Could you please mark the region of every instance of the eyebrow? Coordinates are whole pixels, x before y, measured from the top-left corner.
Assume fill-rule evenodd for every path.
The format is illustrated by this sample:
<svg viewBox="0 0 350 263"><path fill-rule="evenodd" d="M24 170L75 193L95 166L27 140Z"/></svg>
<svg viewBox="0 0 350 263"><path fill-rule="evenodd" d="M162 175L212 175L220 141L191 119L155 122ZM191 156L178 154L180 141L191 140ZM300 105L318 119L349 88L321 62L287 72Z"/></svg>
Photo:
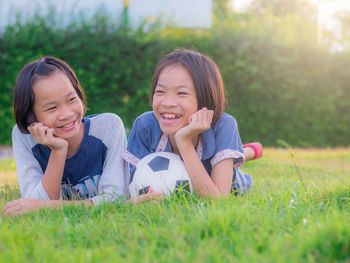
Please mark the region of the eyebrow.
<svg viewBox="0 0 350 263"><path fill-rule="evenodd" d="M45 103L40 107L43 108L44 108L53 104L55 104L55 102L54 101L50 101ZM73 91L71 91L67 93L66 97L70 97L72 95L76 93Z"/></svg>
<svg viewBox="0 0 350 263"><path fill-rule="evenodd" d="M175 88L190 88L186 85L178 85L180 86L175 86ZM164 87L162 88L167 87L165 85L161 83L157 83L157 85L155 86Z"/></svg>

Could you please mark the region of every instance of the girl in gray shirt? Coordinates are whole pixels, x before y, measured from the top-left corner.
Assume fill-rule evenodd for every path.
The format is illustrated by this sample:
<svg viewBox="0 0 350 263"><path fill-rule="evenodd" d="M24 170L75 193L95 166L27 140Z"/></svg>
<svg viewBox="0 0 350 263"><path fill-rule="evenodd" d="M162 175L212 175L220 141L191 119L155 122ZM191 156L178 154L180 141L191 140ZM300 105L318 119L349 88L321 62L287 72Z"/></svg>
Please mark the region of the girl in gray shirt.
<svg viewBox="0 0 350 263"><path fill-rule="evenodd" d="M126 138L123 123L117 115L108 113L87 117L83 117L86 109L85 104L85 95L73 70L64 62L58 59L50 57L45 57L40 60L29 63L22 69L17 78L14 93L14 112L16 123L12 133L14 154L22 199L6 203L3 213L10 215L17 215L44 207L60 207L66 203L72 203L90 205L96 205L104 201L110 201L126 198L128 194L129 170L127 162L122 159L122 154L126 148Z"/></svg>

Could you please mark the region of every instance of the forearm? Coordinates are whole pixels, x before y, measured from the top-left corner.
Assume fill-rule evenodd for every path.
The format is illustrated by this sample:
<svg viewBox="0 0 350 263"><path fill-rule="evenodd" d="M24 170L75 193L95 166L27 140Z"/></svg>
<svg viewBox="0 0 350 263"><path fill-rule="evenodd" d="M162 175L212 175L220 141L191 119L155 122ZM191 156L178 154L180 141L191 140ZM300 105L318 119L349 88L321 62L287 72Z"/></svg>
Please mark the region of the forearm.
<svg viewBox="0 0 350 263"><path fill-rule="evenodd" d="M61 186L65 163L67 153L67 149L61 149L63 150L55 151L51 151L51 152L46 170L41 180L43 186L47 194L50 198L52 200L58 199L59 197Z"/></svg>
<svg viewBox="0 0 350 263"><path fill-rule="evenodd" d="M211 178L207 172L198 156L192 143L183 143L178 146L181 154L195 190L202 196L206 196L219 197L221 194L214 182Z"/></svg>
<svg viewBox="0 0 350 263"><path fill-rule="evenodd" d="M7 203L4 208L2 212L3 215L17 216L29 212L36 211L43 208L61 208L65 205L72 204L79 205L83 205L87 207L94 204L91 200L73 201L51 200L42 200L26 198L20 198L22 199L15 200Z"/></svg>

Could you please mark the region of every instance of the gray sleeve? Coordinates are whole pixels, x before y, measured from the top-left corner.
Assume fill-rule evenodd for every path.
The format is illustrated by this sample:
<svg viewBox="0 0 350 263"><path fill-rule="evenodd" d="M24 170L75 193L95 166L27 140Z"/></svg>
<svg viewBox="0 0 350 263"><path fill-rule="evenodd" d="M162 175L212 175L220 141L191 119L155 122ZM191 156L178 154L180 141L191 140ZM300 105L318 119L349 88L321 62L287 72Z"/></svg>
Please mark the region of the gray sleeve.
<svg viewBox="0 0 350 263"><path fill-rule="evenodd" d="M129 167L127 162L122 157L127 145L126 136L123 124L121 120L117 115L109 113L102 114L101 118L94 123L92 121L91 124L89 134L99 137L107 147L106 158L104 162L103 171L98 186L98 195L92 198L91 199L95 206L105 201L107 202L128 197L129 193L128 183L129 185Z"/></svg>
<svg viewBox="0 0 350 263"><path fill-rule="evenodd" d="M31 136L21 133L16 125L13 129L12 134L12 140L14 156L17 172L20 190L22 198L31 198L35 199L48 200L50 199L43 187L41 180L43 176L43 172L38 162L35 158L32 152L32 148L35 144L35 143Z"/></svg>

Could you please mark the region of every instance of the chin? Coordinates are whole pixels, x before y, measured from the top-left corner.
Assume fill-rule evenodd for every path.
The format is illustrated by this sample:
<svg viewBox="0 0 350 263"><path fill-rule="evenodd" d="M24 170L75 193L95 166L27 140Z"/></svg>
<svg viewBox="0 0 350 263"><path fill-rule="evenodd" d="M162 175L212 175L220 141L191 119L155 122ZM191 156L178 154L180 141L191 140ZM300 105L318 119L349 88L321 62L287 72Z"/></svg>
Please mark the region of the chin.
<svg viewBox="0 0 350 263"><path fill-rule="evenodd" d="M81 123L79 123L78 127L77 127L74 129L70 131L65 132L59 131L55 132L55 136L56 136L60 138L68 140L69 139L73 138L78 135L81 127Z"/></svg>
<svg viewBox="0 0 350 263"><path fill-rule="evenodd" d="M176 129L167 127L161 127L162 132L168 135L174 135L181 129Z"/></svg>

